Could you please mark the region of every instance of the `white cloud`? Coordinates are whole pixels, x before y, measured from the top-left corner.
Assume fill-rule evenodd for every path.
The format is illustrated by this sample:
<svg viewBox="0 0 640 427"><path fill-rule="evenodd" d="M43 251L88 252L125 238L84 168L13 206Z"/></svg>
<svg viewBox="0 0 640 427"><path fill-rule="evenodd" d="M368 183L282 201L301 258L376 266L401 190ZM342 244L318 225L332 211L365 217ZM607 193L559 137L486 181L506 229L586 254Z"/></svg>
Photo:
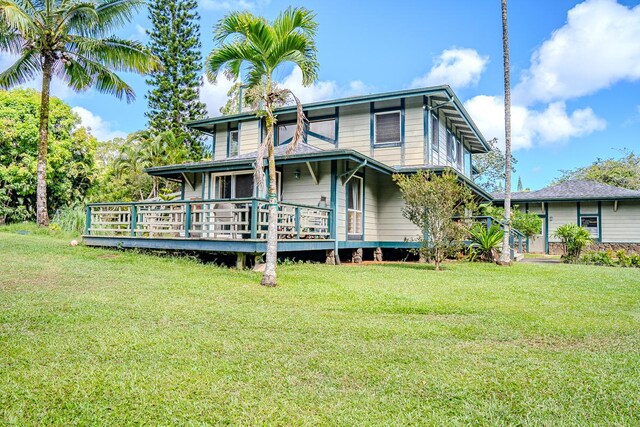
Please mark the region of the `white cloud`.
<svg viewBox="0 0 640 427"><path fill-rule="evenodd" d="M348 86L341 86L335 81L329 80L319 81L307 87L302 84L302 73L299 67L294 67L289 75L286 76L280 83L280 85L289 89L304 103L308 103L331 99L365 94L371 92L370 88L361 81L357 80L349 82ZM207 110L211 116L216 116L220 115L219 109L226 103L228 98L227 93L234 83L233 81L229 80L222 74L220 74L216 84L210 83L205 76L203 85L200 92L200 98L207 106Z"/></svg>
<svg viewBox="0 0 640 427"><path fill-rule="evenodd" d="M100 141L106 141L118 137L126 137L127 135L125 132L117 130L113 130L110 122L106 121L99 116L94 114L90 111L82 107L77 106L72 108L72 111L76 113L81 119L81 126L89 128L92 134Z"/></svg>
<svg viewBox="0 0 640 427"><path fill-rule="evenodd" d="M427 74L412 81L411 87L415 88L448 84L455 88L461 88L476 85L488 62L488 56L481 56L475 49L449 49L443 51L436 60L434 65Z"/></svg>
<svg viewBox="0 0 640 427"><path fill-rule="evenodd" d="M578 109L569 114L563 101L549 104L543 111L534 110L520 105L512 105L511 109L512 141L513 150L529 148L536 142L542 145L548 145L554 143L565 143L569 138L584 136L596 131L603 130L606 126L606 121L596 116L591 108ZM497 137L501 148L504 148L504 106L502 97L480 95L466 101L465 106L485 137L489 139Z"/></svg>
<svg viewBox="0 0 640 427"><path fill-rule="evenodd" d="M527 104L537 101L547 102L574 98L590 94L624 80L632 81L640 79L640 5L632 8L619 4L614 0L587 0L569 10L566 24L554 32L533 54L530 67L514 90L514 100Z"/></svg>
<svg viewBox="0 0 640 427"><path fill-rule="evenodd" d="M204 9L211 10L222 10L226 11L235 10L248 10L255 9L259 7L264 7L270 4L272 0L257 0L253 1L247 0L204 0L200 3Z"/></svg>

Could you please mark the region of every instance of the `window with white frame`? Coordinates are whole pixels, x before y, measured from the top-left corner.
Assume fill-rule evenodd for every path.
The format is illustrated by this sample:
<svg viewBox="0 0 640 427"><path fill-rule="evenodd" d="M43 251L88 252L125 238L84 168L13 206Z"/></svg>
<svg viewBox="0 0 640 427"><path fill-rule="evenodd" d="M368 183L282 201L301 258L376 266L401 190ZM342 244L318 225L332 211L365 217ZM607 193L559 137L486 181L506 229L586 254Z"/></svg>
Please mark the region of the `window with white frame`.
<svg viewBox="0 0 640 427"><path fill-rule="evenodd" d="M238 173L236 174L228 174L214 175L213 184L214 182L214 199L226 199L249 198L253 197L254 193L253 178L253 173Z"/></svg>
<svg viewBox="0 0 640 427"><path fill-rule="evenodd" d="M229 157L236 156L239 154L239 130L235 129L237 130L231 130L229 131L228 140L228 155Z"/></svg>
<svg viewBox="0 0 640 427"><path fill-rule="evenodd" d="M597 237L599 236L599 229L600 225L598 216L594 215L595 216L580 216L580 226L588 230L592 236Z"/></svg>
<svg viewBox="0 0 640 427"><path fill-rule="evenodd" d="M401 113L399 110L397 111L384 112L374 113L374 144L384 144L401 143Z"/></svg>
<svg viewBox="0 0 640 427"><path fill-rule="evenodd" d="M456 151L458 168L461 170L463 169L463 161L462 142L459 140L457 140L457 147Z"/></svg>
<svg viewBox="0 0 640 427"><path fill-rule="evenodd" d="M363 232L363 178L358 176L354 176L348 181L347 191L348 233L350 237L362 236Z"/></svg>

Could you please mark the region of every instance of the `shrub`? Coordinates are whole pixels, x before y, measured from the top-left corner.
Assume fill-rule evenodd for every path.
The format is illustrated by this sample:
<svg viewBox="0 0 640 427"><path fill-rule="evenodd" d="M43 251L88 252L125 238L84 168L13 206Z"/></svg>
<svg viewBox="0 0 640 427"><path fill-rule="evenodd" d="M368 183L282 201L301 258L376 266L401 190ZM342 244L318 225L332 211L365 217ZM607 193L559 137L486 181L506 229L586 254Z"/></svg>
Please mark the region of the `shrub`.
<svg viewBox="0 0 640 427"><path fill-rule="evenodd" d="M58 210L55 215L52 221L52 225L67 233L78 234L84 233L86 220L85 209L83 206L73 206L71 207L65 207Z"/></svg>
<svg viewBox="0 0 640 427"><path fill-rule="evenodd" d="M472 253L472 259L476 259L476 257L483 261L493 262L496 258L497 250L501 243L504 235L504 232L499 225L493 225L487 229L487 227L482 224L477 224L470 230L471 238L471 243L469 247Z"/></svg>
<svg viewBox="0 0 640 427"><path fill-rule="evenodd" d="M636 254L628 254L623 250L619 250L614 253L611 249L606 251L591 251L584 254L580 260L582 263L595 265L606 266L631 267L640 268L640 255Z"/></svg>
<svg viewBox="0 0 640 427"><path fill-rule="evenodd" d="M562 259L567 263L574 262L580 259L581 252L592 243L592 239L588 230L575 224L566 224L558 227L554 235L561 240L561 243L563 251Z"/></svg>

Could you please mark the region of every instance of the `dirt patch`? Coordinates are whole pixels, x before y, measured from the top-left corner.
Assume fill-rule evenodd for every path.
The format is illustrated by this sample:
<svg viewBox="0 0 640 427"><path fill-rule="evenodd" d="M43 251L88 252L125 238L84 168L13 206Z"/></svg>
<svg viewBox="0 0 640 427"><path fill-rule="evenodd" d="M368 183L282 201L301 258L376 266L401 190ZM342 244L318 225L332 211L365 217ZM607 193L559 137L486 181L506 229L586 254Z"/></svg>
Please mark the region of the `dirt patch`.
<svg viewBox="0 0 640 427"><path fill-rule="evenodd" d="M100 255L96 257L99 259L115 259L120 257L120 255L116 254L103 254L105 255Z"/></svg>

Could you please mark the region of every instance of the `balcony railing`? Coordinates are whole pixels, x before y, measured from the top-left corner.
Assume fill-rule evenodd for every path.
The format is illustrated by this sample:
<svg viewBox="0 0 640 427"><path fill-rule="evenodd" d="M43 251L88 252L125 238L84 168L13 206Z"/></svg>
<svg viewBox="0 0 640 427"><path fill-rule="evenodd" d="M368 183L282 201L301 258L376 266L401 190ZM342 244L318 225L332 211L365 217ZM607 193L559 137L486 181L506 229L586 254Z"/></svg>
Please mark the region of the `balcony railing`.
<svg viewBox="0 0 640 427"><path fill-rule="evenodd" d="M86 236L154 238L175 238L233 240L266 240L268 225L268 201L261 199L214 199L197 201L176 201L117 203L94 203L87 206ZM278 240L303 239L330 239L330 209L282 202L278 204Z"/></svg>

